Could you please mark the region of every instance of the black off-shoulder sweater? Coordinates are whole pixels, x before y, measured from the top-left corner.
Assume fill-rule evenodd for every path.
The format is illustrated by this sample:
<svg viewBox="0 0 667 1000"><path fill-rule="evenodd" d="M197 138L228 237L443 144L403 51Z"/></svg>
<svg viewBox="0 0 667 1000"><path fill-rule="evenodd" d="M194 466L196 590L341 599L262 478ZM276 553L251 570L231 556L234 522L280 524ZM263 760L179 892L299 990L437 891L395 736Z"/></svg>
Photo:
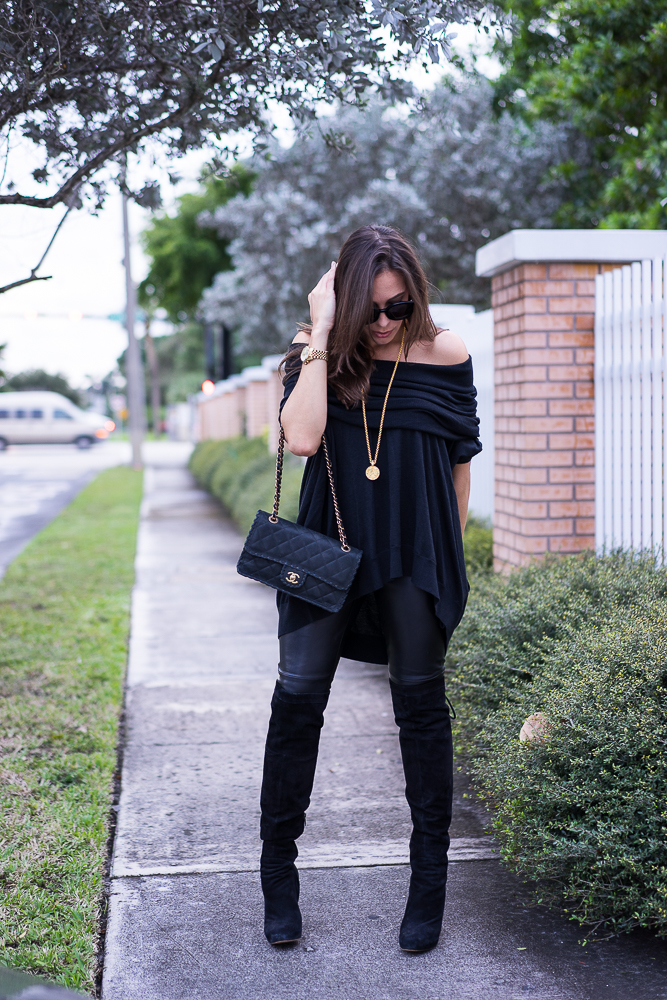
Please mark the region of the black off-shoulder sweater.
<svg viewBox="0 0 667 1000"><path fill-rule="evenodd" d="M410 575L414 584L432 595L446 644L462 617L468 593L457 502L451 470L455 464L469 462L481 449L472 363L471 357L462 363L448 366L400 362L390 393L378 459L380 477L372 482L365 477L368 460L361 405L347 410L330 389L326 434L342 518L349 543L364 552L348 598L359 606L340 649L343 656L367 662L387 664L387 651L373 594L389 580ZM306 463L300 497L298 523L333 537L338 535L322 447ZM394 362L376 360L366 407L371 446L374 453L381 413ZM294 596L278 592L279 635L290 633L328 613ZM282 406L297 383L302 363L298 355L289 360Z"/></svg>

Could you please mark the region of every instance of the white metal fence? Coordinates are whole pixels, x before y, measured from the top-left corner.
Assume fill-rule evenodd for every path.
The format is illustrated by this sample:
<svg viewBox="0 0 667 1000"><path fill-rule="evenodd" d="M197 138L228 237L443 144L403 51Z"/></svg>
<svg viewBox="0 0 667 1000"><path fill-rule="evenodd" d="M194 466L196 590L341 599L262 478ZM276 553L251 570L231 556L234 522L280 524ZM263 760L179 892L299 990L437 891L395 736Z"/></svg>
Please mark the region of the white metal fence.
<svg viewBox="0 0 667 1000"><path fill-rule="evenodd" d="M664 474L667 463L667 430L665 406L665 299L667 292L665 261L659 257L619 268L596 277L595 355L595 487L596 545L599 550L622 546L629 549L655 548L665 552L667 517Z"/></svg>

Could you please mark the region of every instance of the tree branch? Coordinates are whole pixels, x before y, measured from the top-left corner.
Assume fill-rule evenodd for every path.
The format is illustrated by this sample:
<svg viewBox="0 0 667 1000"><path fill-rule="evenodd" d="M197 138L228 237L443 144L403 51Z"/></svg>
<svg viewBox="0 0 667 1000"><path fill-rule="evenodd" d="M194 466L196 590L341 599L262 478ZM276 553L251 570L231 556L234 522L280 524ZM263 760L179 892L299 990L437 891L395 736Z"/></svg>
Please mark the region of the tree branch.
<svg viewBox="0 0 667 1000"><path fill-rule="evenodd" d="M4 286L0 287L0 295L17 287L36 281L51 280L52 276L38 276L37 272L43 263L53 244L65 220L73 207L79 188L77 187L70 200L66 210L53 233L49 242L39 261L34 268L31 269L30 276L16 281Z"/></svg>
<svg viewBox="0 0 667 1000"><path fill-rule="evenodd" d="M173 125L177 125L202 99L202 93L195 93L171 112L157 121L137 130L130 135L125 135L102 150L85 163L51 196L44 198L33 196L25 196L18 193L11 195L0 195L0 205L19 204L33 207L46 208L54 207L65 199L74 186L77 193L82 183L86 181L117 153L129 148L141 139L162 131ZM220 74L220 63L210 73L207 82L207 88L215 85Z"/></svg>
<svg viewBox="0 0 667 1000"><path fill-rule="evenodd" d="M2 294L17 287L36 281L51 280L52 276L46 276L40 277L35 275L33 269L30 276L16 281L7 285L0 287L0 294Z"/></svg>

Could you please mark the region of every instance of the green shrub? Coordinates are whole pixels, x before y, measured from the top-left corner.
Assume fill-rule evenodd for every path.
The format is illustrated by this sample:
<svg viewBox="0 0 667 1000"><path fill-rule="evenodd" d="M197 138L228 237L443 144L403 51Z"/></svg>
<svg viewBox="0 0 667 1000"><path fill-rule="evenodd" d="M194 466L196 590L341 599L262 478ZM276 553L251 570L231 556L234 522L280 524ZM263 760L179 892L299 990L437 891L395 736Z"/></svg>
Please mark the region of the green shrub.
<svg viewBox="0 0 667 1000"><path fill-rule="evenodd" d="M459 710L465 749L471 759L478 786L492 805L504 859L529 878L538 879L541 899L566 905L576 920L620 933L639 925L667 935L667 770L664 759L667 731L665 672L667 660L667 574L649 554L639 558L618 552L598 558L593 554L547 559L503 578L493 575L477 577L466 614L453 638L448 655L449 687ZM520 744L519 732L526 717L539 711L551 726L544 740Z"/></svg>
<svg viewBox="0 0 667 1000"><path fill-rule="evenodd" d="M248 531L258 509L272 510L275 482L275 457L269 454L265 437L249 438L239 437L222 441L205 441L197 445L192 454L189 465L192 472L199 483L219 500L231 515L243 533ZM283 475L280 511L280 516L290 520L297 520L300 485L303 472L303 462L286 451Z"/></svg>
<svg viewBox="0 0 667 1000"><path fill-rule="evenodd" d="M448 654L448 667L451 672L450 685L467 707L472 726L506 702L513 702L520 691L537 676L555 644L605 609L646 606L667 597L667 571L657 568L651 555L637 558L621 552L598 558L592 553L563 557L550 557L504 577L493 575L477 582L463 620L454 634Z"/></svg>
<svg viewBox="0 0 667 1000"><path fill-rule="evenodd" d="M575 920L616 933L643 926L667 936L667 643L667 601L653 607L609 610L578 631L572 626L546 659L534 683L515 692L515 700L486 718L474 771L494 810L494 826L501 839L503 858L531 879L539 879L542 899L565 905ZM538 709L550 724L544 739L521 743L518 736L523 720Z"/></svg>
<svg viewBox="0 0 667 1000"><path fill-rule="evenodd" d="M488 521L472 514L468 516L463 536L463 544L467 573L468 577L475 577L481 574L485 575L491 573L493 566L493 538L492 529Z"/></svg>
<svg viewBox="0 0 667 1000"><path fill-rule="evenodd" d="M266 438L250 438L240 437L223 441L210 440L199 443L193 451L190 461L190 468L198 482L220 500L243 531L247 531L258 508L271 509L275 482L275 458L268 454ZM464 550L468 575L472 577L491 572L493 563L492 546L492 530L488 522L471 514L467 521L463 539ZM287 519L295 520L298 513L298 501L303 467L302 462L286 451L280 514Z"/></svg>

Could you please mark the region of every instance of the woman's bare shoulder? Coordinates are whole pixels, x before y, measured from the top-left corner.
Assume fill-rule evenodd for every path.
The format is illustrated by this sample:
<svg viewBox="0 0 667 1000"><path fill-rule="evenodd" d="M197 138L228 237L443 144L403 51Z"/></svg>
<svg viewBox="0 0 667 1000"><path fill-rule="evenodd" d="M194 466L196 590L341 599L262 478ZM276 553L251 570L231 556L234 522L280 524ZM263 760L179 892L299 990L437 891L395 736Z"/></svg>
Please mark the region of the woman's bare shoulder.
<svg viewBox="0 0 667 1000"><path fill-rule="evenodd" d="M429 355L428 363L439 365L455 365L466 361L469 356L466 346L461 337L451 331L438 328L437 335L431 344L425 346Z"/></svg>

